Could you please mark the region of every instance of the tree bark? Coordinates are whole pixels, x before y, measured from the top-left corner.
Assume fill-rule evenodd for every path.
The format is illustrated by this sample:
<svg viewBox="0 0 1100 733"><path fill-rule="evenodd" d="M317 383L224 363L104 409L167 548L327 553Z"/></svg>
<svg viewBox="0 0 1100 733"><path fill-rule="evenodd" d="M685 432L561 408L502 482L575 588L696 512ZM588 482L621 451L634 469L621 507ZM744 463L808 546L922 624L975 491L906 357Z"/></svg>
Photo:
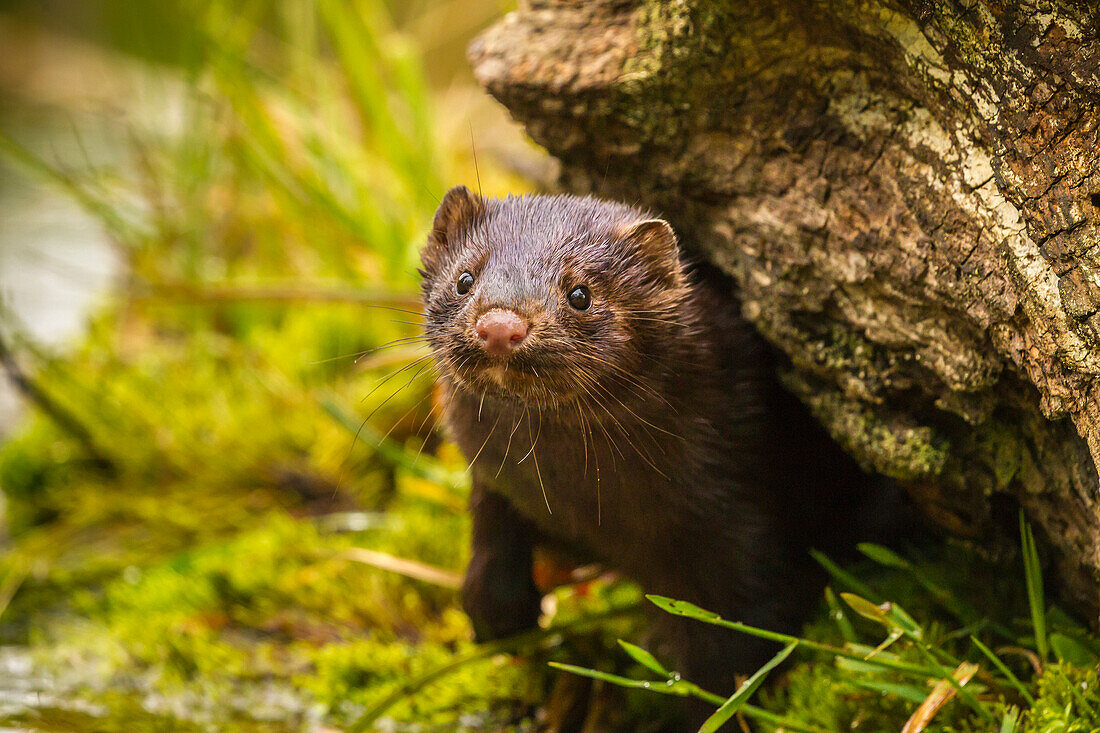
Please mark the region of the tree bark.
<svg viewBox="0 0 1100 733"><path fill-rule="evenodd" d="M687 248L725 268L740 284L744 314L790 359L783 377L843 446L866 466L901 480L938 524L992 552L1014 547L1015 505L1020 504L1045 539L1065 596L1095 622L1100 586L1100 183L1100 6L1094 1L761 0L754 2L687 0L529 0L474 42L469 52L478 78L562 164L562 187L639 203L670 218Z"/></svg>

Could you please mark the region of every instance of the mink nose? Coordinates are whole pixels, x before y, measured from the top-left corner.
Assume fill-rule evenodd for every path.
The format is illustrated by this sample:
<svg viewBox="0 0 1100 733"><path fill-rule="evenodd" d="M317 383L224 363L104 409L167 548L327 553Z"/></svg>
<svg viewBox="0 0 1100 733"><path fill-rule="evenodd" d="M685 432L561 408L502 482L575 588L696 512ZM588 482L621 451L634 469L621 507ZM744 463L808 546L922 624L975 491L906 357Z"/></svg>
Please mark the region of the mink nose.
<svg viewBox="0 0 1100 733"><path fill-rule="evenodd" d="M475 329L483 347L488 353L499 356L507 355L521 343L528 333L528 325L519 315L512 311L501 309L495 309L487 312L478 319Z"/></svg>

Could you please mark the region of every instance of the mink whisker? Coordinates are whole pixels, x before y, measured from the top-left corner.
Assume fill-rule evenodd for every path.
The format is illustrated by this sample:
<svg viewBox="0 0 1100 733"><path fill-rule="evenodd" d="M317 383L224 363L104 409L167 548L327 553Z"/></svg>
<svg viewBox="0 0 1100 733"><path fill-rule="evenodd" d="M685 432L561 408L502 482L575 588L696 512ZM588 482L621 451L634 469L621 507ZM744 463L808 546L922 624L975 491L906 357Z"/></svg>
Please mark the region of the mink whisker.
<svg viewBox="0 0 1100 733"><path fill-rule="evenodd" d="M385 441L396 428L400 424L427 399L431 396L430 390L423 396L399 418L392 425L380 438L379 442Z"/></svg>
<svg viewBox="0 0 1100 733"><path fill-rule="evenodd" d="M372 417L385 405L398 394L405 390L411 383L427 370L434 368L430 363L422 366L414 372L405 383L395 390L381 402L373 408L367 417L368 421Z"/></svg>
<svg viewBox="0 0 1100 733"><path fill-rule="evenodd" d="M649 453L641 448L632 438L631 434L613 414L606 404L596 399L597 404L602 407L612 420L631 448L652 468L660 475L667 480L668 476L658 467ZM608 390L596 382L596 386L626 409L632 413L625 405ZM660 448L660 444L649 433L648 437Z"/></svg>
<svg viewBox="0 0 1100 733"><path fill-rule="evenodd" d="M541 434L542 422L542 409L539 405L539 420L538 429L530 450L530 455L532 455L536 473L548 513L552 515L553 513L549 503L547 493L542 478L540 469L535 451L535 447ZM530 438L530 425L528 421L528 433Z"/></svg>
<svg viewBox="0 0 1100 733"><path fill-rule="evenodd" d="M538 430L536 433L535 438L528 452L522 458L517 461L517 465L523 463L526 459L528 457L533 454L538 438L541 434L542 418L541 405L536 404L539 409L539 413L540 417L539 421ZM530 438L530 425L528 420L528 432Z"/></svg>
<svg viewBox="0 0 1100 733"><path fill-rule="evenodd" d="M582 427L582 438L584 453L584 464L583 477L587 477L588 463L588 450L587 441L584 436L584 417L582 412L581 412L579 400L574 400L573 404L577 411L578 421L580 427Z"/></svg>
<svg viewBox="0 0 1100 733"><path fill-rule="evenodd" d="M590 399L606 413L631 448L652 468L664 478L668 480L667 474L659 468L651 455L634 441L630 432L614 414L604 402L597 398L595 394L589 393ZM589 384L599 389L617 402L625 409L634 414L628 407L604 386L592 379L590 375L585 375L589 377ZM665 450L648 429L644 434L663 454ZM625 461L625 457L620 450L620 455Z"/></svg>
<svg viewBox="0 0 1100 733"><path fill-rule="evenodd" d="M591 434L590 425L581 408L579 397L574 401L581 430L582 442L584 453L584 464L583 477L587 479L589 457L588 444L588 440ZM594 445L593 451L596 462L596 471L597 479L596 483L597 495L597 526L602 526L602 502L600 481L598 463L598 454L596 454Z"/></svg>
<svg viewBox="0 0 1100 733"><path fill-rule="evenodd" d="M605 387L597 382L597 384L607 395L611 397L633 417L644 424L669 436L679 440L680 436L656 425L643 418L636 413Z"/></svg>
<svg viewBox="0 0 1100 733"><path fill-rule="evenodd" d="M407 370L434 356L434 352L426 354L399 368L390 373L372 388L360 401L361 403L372 396L376 391L387 383L390 379Z"/></svg>
<svg viewBox="0 0 1100 733"><path fill-rule="evenodd" d="M362 357L384 349L402 345L417 341L427 341L426 336L416 336L412 337L401 337L382 345L361 351L330 357L323 359L307 362L305 363L310 366L320 365L354 357L357 363Z"/></svg>
<svg viewBox="0 0 1100 733"><path fill-rule="evenodd" d="M496 420L494 422L488 434L478 450L472 459L470 459L469 464L471 469L493 435L501 417L501 412L498 411Z"/></svg>
<svg viewBox="0 0 1100 733"><path fill-rule="evenodd" d="M627 386L644 390L644 393L657 398L661 400L675 412L676 408L661 394L651 387L643 383L639 378L632 374L620 365L614 363L601 358L592 354L586 354L585 357L610 368L616 372L624 379Z"/></svg>
<svg viewBox="0 0 1100 733"><path fill-rule="evenodd" d="M524 411L517 417L516 422L510 432L503 457L500 465L494 477L499 477L508 457L513 437L526 413L526 405Z"/></svg>
<svg viewBox="0 0 1100 733"><path fill-rule="evenodd" d="M418 427L417 426L416 434L421 437L421 442L412 463L413 467L417 465L419 460L428 441L427 437L422 436L425 427L428 421L434 417L434 409L429 409ZM435 426L433 426L433 431L435 430ZM429 391L429 396L432 394Z"/></svg>
<svg viewBox="0 0 1100 733"><path fill-rule="evenodd" d="M363 307L376 308L417 316L423 316L425 312L400 308L393 306L378 304L364 304Z"/></svg>
<svg viewBox="0 0 1100 733"><path fill-rule="evenodd" d="M603 433L609 449L609 454L612 460L612 468L617 470L617 463L615 457L615 452L618 452L620 457L625 461L625 456L614 441L612 441L606 427L593 410L590 409L593 420ZM592 393L588 386L591 379L585 372L577 372L580 379L580 388L590 402L597 404L601 404L597 397Z"/></svg>

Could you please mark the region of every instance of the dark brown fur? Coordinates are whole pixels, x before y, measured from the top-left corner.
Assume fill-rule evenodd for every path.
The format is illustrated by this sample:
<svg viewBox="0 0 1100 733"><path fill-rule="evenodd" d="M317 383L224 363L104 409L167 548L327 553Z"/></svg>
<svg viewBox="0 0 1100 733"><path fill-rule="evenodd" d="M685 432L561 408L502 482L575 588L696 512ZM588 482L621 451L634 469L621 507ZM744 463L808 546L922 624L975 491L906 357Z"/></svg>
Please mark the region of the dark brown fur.
<svg viewBox="0 0 1100 733"><path fill-rule="evenodd" d="M531 546L542 542L620 570L640 582L646 591L688 600L730 618L776 630L795 631L820 591L820 579L807 554L809 546L830 544L836 529L851 524L852 487L865 482L861 472L777 383L768 350L742 316L729 282L700 270L687 274L670 226L634 208L589 198L532 196L488 201L460 186L446 194L423 255L427 335L439 365L450 432L472 464L473 553L462 592L479 640L508 635L536 624L540 599L531 577ZM735 675L753 671L775 648L739 633L670 618L662 626L686 677L722 695L735 689ZM531 322L530 336L510 358L489 357L479 346L473 325L481 313L496 307L512 309ZM581 283L592 290L592 306L583 313L568 306L567 292ZM459 296L454 284L464 270L475 275L471 292Z"/></svg>

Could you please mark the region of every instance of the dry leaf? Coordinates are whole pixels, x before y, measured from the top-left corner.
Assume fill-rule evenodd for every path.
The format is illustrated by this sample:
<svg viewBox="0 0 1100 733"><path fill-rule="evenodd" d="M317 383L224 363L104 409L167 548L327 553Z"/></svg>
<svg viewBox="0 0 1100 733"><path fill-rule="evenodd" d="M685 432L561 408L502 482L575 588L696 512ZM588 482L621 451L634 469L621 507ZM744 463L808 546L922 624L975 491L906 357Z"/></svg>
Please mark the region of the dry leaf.
<svg viewBox="0 0 1100 733"><path fill-rule="evenodd" d="M931 692L907 721L900 733L920 733L932 720L937 713L956 693L956 689L948 680L941 680L935 686ZM953 676L960 686L966 684L979 669L978 665L964 661L954 671Z"/></svg>

